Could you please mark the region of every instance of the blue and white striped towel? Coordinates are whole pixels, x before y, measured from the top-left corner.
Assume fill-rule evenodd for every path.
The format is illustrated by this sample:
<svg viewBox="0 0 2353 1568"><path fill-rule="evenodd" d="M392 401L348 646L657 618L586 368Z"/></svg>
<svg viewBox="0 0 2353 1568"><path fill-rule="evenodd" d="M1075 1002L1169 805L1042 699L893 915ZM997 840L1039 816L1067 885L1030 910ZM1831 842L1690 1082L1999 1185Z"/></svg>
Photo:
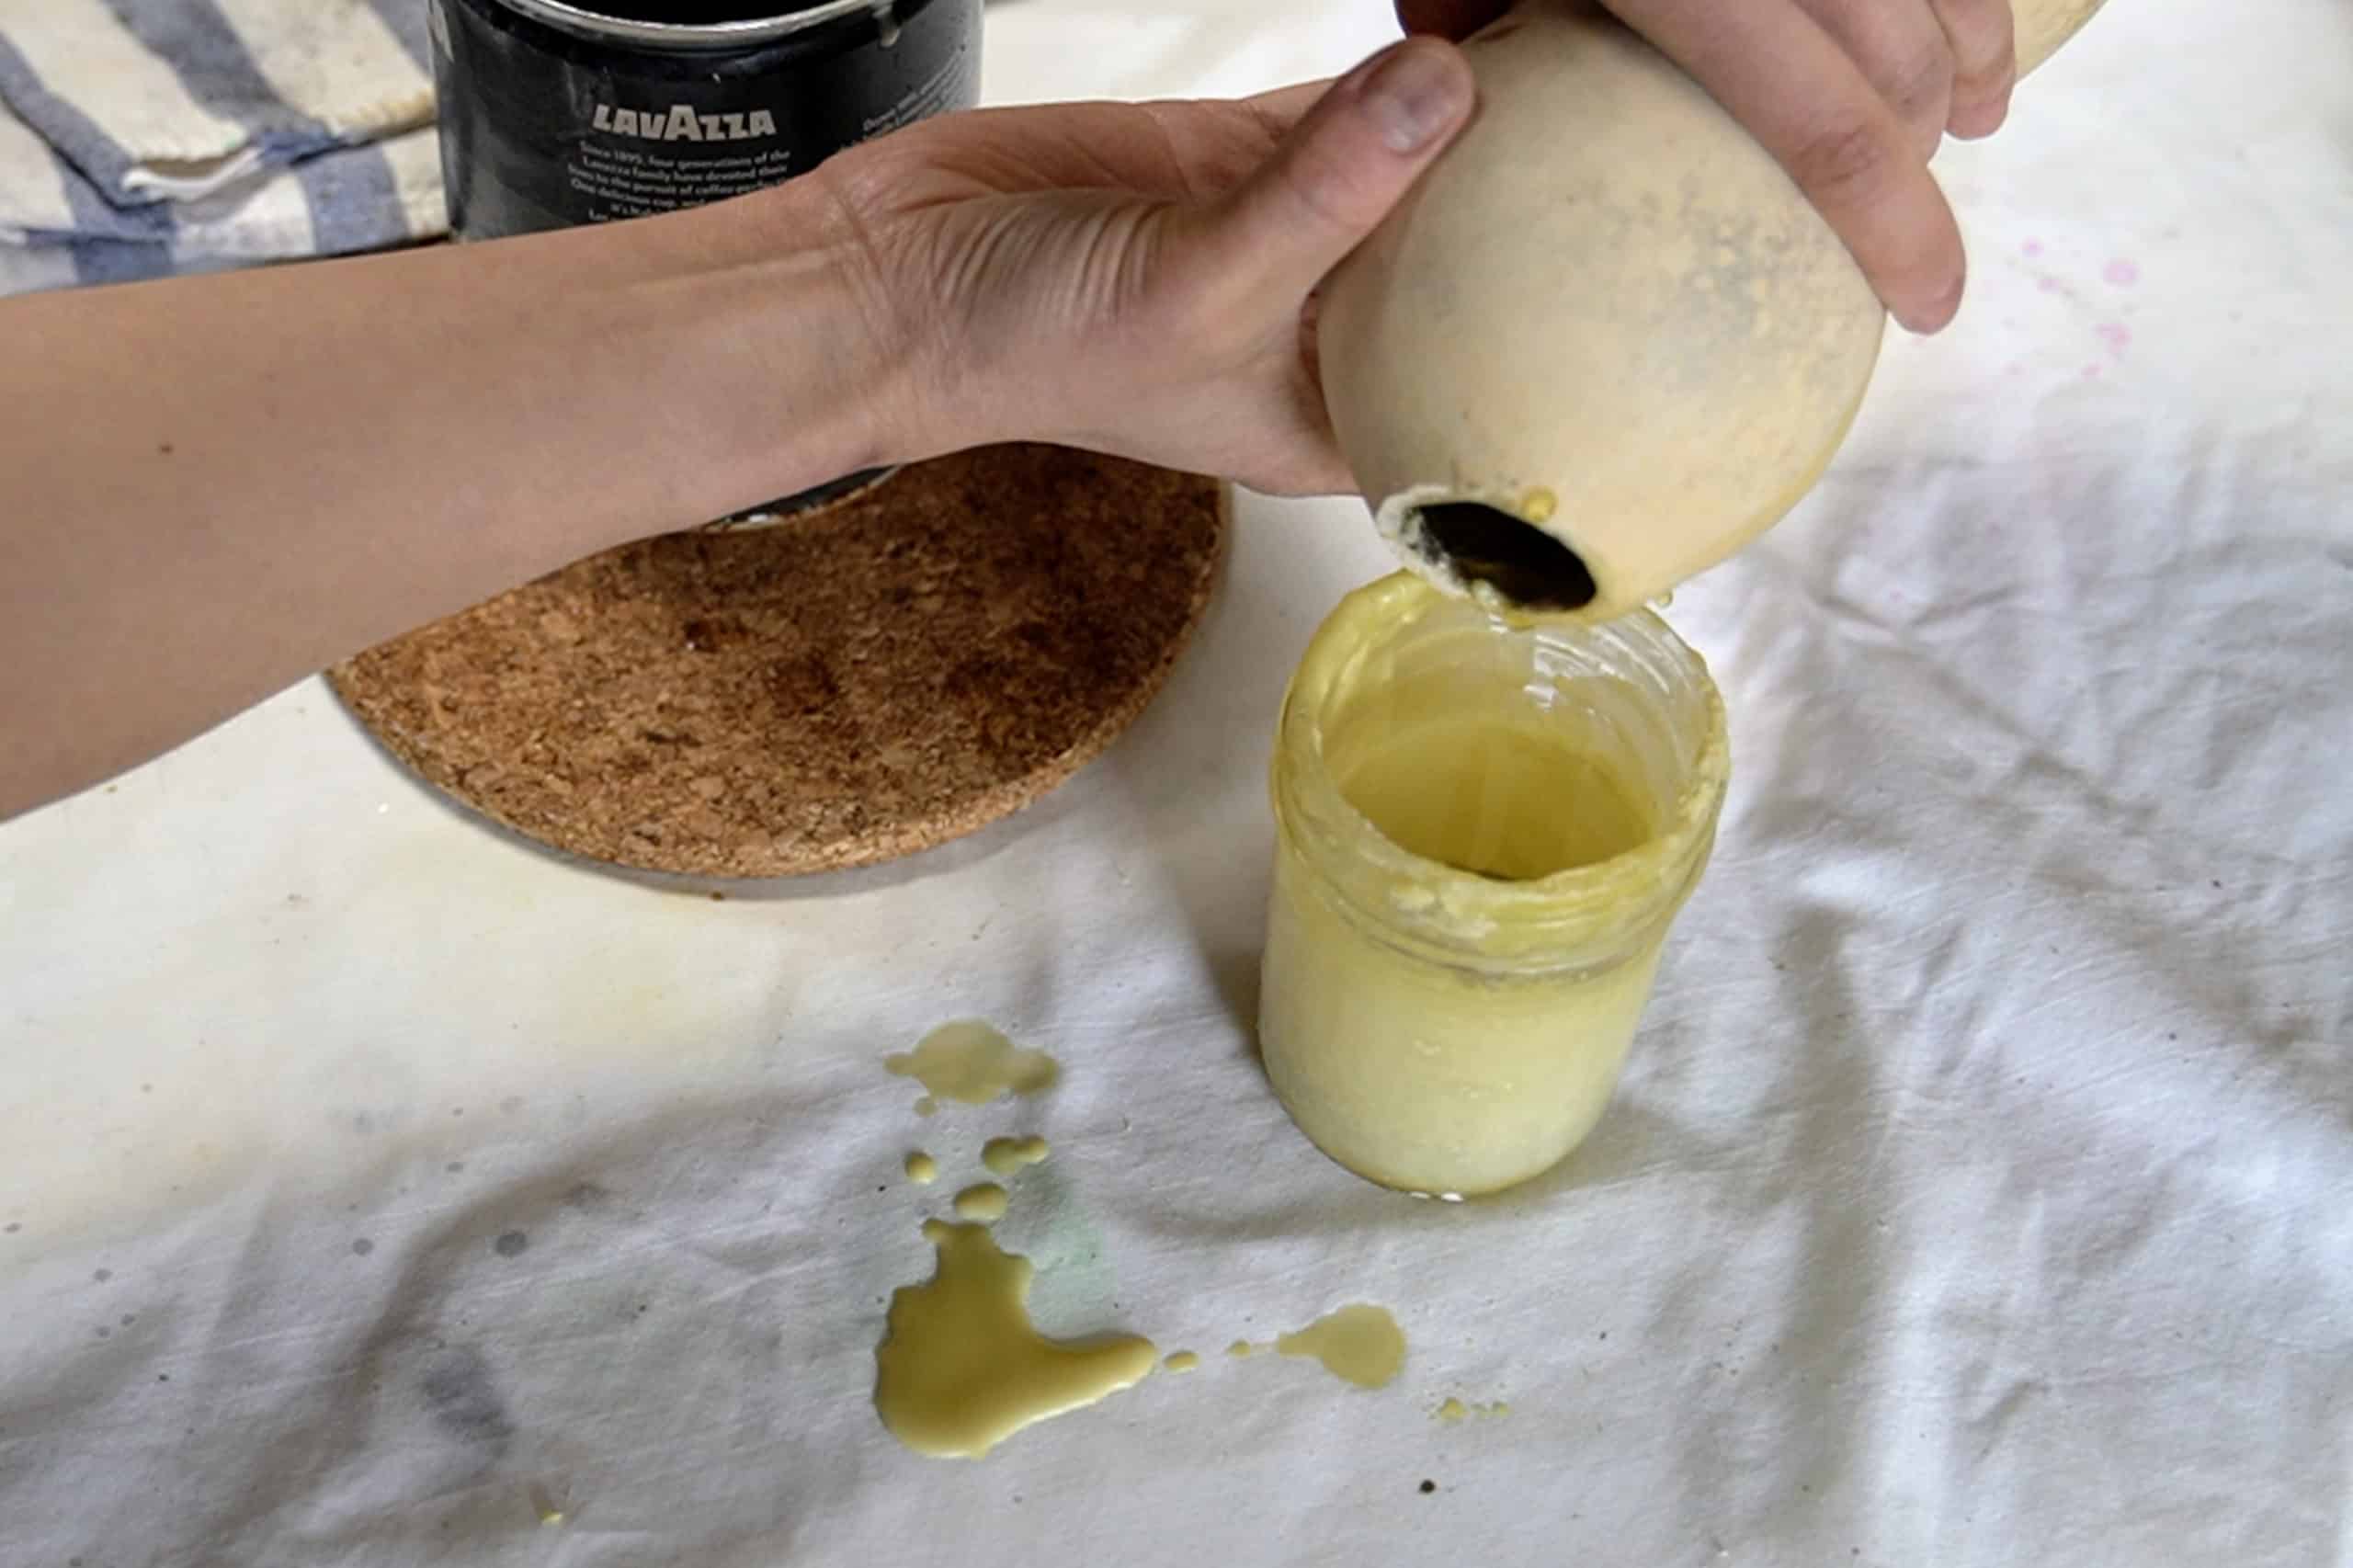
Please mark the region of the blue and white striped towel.
<svg viewBox="0 0 2353 1568"><path fill-rule="evenodd" d="M436 236L445 231L423 0L0 0L0 292L376 248Z"/></svg>

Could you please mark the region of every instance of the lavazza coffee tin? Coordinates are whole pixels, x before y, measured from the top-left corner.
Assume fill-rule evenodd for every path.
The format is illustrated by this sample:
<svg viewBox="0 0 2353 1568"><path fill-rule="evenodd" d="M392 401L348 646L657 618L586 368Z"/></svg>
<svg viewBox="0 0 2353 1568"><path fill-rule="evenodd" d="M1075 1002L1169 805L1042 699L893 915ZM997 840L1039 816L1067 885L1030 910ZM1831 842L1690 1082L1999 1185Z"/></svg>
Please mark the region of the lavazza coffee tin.
<svg viewBox="0 0 2353 1568"><path fill-rule="evenodd" d="M594 7L547 0L430 0L429 23L438 97L441 152L452 234L465 242L643 216L741 195L809 171L838 151L934 114L971 107L978 100L982 0L820 0L794 6L780 0L597 0ZM738 526L775 520L874 483L880 472L856 474L725 521Z"/></svg>

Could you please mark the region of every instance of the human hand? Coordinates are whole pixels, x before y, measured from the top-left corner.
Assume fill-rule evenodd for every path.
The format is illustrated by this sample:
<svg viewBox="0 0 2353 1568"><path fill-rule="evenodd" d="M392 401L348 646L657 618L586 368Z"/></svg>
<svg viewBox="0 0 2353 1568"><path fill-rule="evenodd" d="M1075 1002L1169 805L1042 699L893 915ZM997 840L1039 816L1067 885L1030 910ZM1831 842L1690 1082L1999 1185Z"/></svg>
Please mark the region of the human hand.
<svg viewBox="0 0 2353 1568"><path fill-rule="evenodd" d="M1047 440L1227 477L1274 494L1349 493L1356 486L1335 443L1315 369L1310 300L1325 275L1368 235L1469 117L1474 92L1467 64L1450 45L1426 38L1397 44L1341 79L1243 101L1064 105L975 112L923 122L836 157L809 177L830 192L861 312L899 383L887 399L881 441L893 458L913 458L1003 439Z"/></svg>
<svg viewBox="0 0 2353 1568"><path fill-rule="evenodd" d="M1952 213L1926 165L1946 134L1971 139L1990 134L2004 122L2017 71L2010 0L1605 0L1608 7L1704 86L1783 165L1843 240L1893 315L1915 332L1934 332L1949 323L1959 307L1965 275L1961 241ZM1398 16L1408 30L1461 39L1505 13L1512 0L1397 0Z"/></svg>

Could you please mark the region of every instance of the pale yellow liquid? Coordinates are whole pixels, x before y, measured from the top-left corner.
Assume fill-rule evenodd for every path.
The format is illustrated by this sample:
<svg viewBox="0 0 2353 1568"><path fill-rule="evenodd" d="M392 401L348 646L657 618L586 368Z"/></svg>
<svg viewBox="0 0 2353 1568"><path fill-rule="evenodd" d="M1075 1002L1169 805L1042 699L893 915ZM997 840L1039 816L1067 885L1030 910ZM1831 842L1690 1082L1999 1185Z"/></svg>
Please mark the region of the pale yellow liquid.
<svg viewBox="0 0 2353 1568"><path fill-rule="evenodd" d="M1281 1356L1313 1358L1336 1377L1364 1389L1378 1389L1392 1381L1402 1369L1407 1350L1404 1337L1389 1311L1376 1306L1355 1304L1341 1308L1301 1330L1279 1336L1274 1346Z"/></svg>
<svg viewBox="0 0 2353 1568"><path fill-rule="evenodd" d="M983 1023L967 1020L943 1025L926 1034L913 1052L895 1053L885 1058L884 1066L892 1074L915 1078L927 1092L915 1106L918 1115L931 1116L942 1098L972 1105L985 1104L1006 1094L1027 1096L1051 1086L1059 1075L1056 1062L1044 1052L1019 1048L1000 1031Z"/></svg>
<svg viewBox="0 0 2353 1568"><path fill-rule="evenodd" d="M908 1448L929 1456L979 1458L1029 1424L1090 1405L1141 1381L1159 1366L1175 1374L1198 1370L1202 1358L1191 1349L1171 1350L1163 1361L1151 1341L1121 1334L1077 1343L1051 1340L1036 1332L1026 1309L1034 1269L1027 1258L1000 1250L988 1228L1009 1210L1007 1188L993 1180L966 1187L951 1199L958 1221L927 1221L921 1233L936 1248L937 1267L929 1280L900 1288L891 1299L884 1336L875 1350L874 1403L885 1428ZM918 1079L935 1096L974 1104L1044 1087L1057 1076L1051 1058L1023 1050L986 1025L966 1022L933 1031L915 1050L887 1060L892 1074ZM1406 1354L1404 1336L1386 1310L1359 1304L1342 1308L1269 1346L1287 1356L1313 1358L1336 1376L1365 1389L1383 1386L1396 1376ZM998 1136L985 1141L980 1161L1000 1182L1049 1157L1041 1137ZM936 1159L915 1150L904 1158L909 1180L928 1185L940 1174ZM1236 1340L1228 1354L1246 1356L1253 1346Z"/></svg>
<svg viewBox="0 0 2353 1568"><path fill-rule="evenodd" d="M959 1219L986 1223L1002 1219L1008 1210L1008 1195L1004 1187L994 1183L985 1183L966 1187L956 1194L952 1205Z"/></svg>
<svg viewBox="0 0 2353 1568"><path fill-rule="evenodd" d="M1281 1335L1269 1344L1255 1344L1245 1339L1233 1341L1227 1348L1228 1357L1243 1359L1270 1349L1282 1356L1314 1359L1336 1377L1362 1388L1376 1389L1387 1385L1402 1369L1407 1350L1404 1334L1387 1309L1360 1303L1343 1307L1298 1331Z"/></svg>
<svg viewBox="0 0 2353 1568"><path fill-rule="evenodd" d="M1651 839L1656 829L1645 804L1625 783L1619 769L1574 729L1531 711L1516 722L1498 722L1493 715L1422 717L1408 724L1387 726L1352 745L1336 744L1331 764L1344 796L1393 844L1440 864L1501 880L1527 881L1612 858Z"/></svg>
<svg viewBox="0 0 2353 1568"><path fill-rule="evenodd" d="M1046 1339L1032 1327L1026 1306L1033 1271L1028 1259L1001 1252L983 1225L930 1221L922 1229L938 1251L938 1267L930 1281L897 1290L890 1305L886 1335L876 1351L875 1406L887 1429L908 1448L930 1456L978 1458L1029 1424L1088 1405L1139 1381L1154 1370L1158 1352L1147 1339L1120 1335L1072 1344Z"/></svg>
<svg viewBox="0 0 2353 1568"><path fill-rule="evenodd" d="M1009 1179L1019 1170L1045 1160L1050 1153L1049 1145L1042 1137L995 1137L986 1141L982 1153L982 1164L994 1175L1002 1179Z"/></svg>
<svg viewBox="0 0 2353 1568"><path fill-rule="evenodd" d="M1508 1415L1510 1407L1507 1403L1501 1402L1481 1404L1467 1403L1458 1397L1449 1397L1433 1413L1435 1419L1449 1425L1456 1425L1473 1417L1493 1418Z"/></svg>
<svg viewBox="0 0 2353 1568"><path fill-rule="evenodd" d="M986 1228L1008 1211L1007 1189L990 1181L966 1187L951 1201L961 1222L928 1221L922 1233L937 1250L937 1268L929 1281L899 1289L891 1300L884 1339L876 1348L875 1406L886 1428L909 1448L927 1455L978 1458L1029 1424L1086 1406L1140 1381L1155 1368L1157 1350L1149 1341L1123 1335L1069 1344L1039 1335L1026 1312L1033 1268L1027 1259L999 1250ZM1022 1048L985 1023L966 1019L933 1029L910 1051L886 1057L889 1073L916 1080L927 1092L915 1108L928 1117L942 1098L973 1105L1039 1092L1055 1083L1059 1070L1051 1056ZM1002 1178L1048 1157L1046 1141L1033 1137L993 1137L983 1146L982 1164ZM925 1151L908 1153L904 1166L910 1181L927 1186L940 1174L938 1162Z"/></svg>

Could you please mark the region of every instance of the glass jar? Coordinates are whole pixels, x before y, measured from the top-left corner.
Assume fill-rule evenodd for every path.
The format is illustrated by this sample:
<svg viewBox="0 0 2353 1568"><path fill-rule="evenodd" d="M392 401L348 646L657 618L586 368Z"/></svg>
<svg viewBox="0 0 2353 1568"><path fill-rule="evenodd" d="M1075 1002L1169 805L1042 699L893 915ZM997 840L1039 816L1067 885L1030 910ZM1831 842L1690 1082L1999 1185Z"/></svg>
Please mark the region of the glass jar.
<svg viewBox="0 0 2353 1568"><path fill-rule="evenodd" d="M1587 1136L1614 1089L1671 924L1707 864L1729 776L1723 706L1700 658L1647 609L1601 625L1506 622L1402 573L1350 594L1319 629L1287 693L1270 771L1278 845L1260 1003L1261 1055L1277 1093L1298 1127L1337 1163L1383 1186L1449 1198L1506 1188L1551 1168Z"/></svg>

